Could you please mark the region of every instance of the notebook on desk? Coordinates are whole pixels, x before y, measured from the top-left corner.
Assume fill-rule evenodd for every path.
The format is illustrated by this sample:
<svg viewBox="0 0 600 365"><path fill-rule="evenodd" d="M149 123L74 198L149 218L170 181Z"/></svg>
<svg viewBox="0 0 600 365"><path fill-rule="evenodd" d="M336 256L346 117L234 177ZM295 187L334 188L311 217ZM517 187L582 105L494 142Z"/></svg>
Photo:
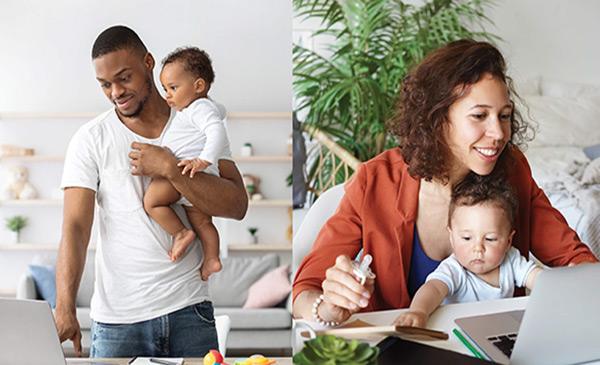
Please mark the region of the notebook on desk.
<svg viewBox="0 0 600 365"><path fill-rule="evenodd" d="M335 335L349 339L370 340L378 341L388 336L395 336L407 339L416 340L448 340L448 334L444 332L440 331L423 328L412 327L392 325L387 325L383 326L371 324L361 320L356 320L351 322L346 323L340 327L330 328L314 331L314 335ZM310 337L309 332L301 332L302 337Z"/></svg>
<svg viewBox="0 0 600 365"><path fill-rule="evenodd" d="M530 297L525 311L513 311L461 318L454 321L488 358L500 363L523 364L572 364L600 360L600 347L598 343L600 336L600 263L579 265L571 268L561 268L546 270L540 274Z"/></svg>

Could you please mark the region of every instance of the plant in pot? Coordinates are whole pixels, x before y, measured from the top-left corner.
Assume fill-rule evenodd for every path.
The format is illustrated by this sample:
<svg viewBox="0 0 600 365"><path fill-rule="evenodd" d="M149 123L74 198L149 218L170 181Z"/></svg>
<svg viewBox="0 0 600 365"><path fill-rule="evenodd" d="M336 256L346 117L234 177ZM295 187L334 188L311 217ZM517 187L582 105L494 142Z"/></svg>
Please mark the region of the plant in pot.
<svg viewBox="0 0 600 365"><path fill-rule="evenodd" d="M362 343L356 340L348 340L332 335L320 335L313 339L306 342L304 348L293 357L294 364L301 365L316 365L320 364L327 365L375 365L377 362L377 357L380 350L376 347L372 347L366 343Z"/></svg>
<svg viewBox="0 0 600 365"><path fill-rule="evenodd" d="M20 234L21 230L25 227L27 223L27 219L25 217L21 216L14 216L12 217L6 218L6 227L9 231L13 232L13 243L19 243L20 241Z"/></svg>
<svg viewBox="0 0 600 365"><path fill-rule="evenodd" d="M492 0L431 0L415 5L398 0L293 0L294 9L298 19L319 23L321 28L312 34L313 39L322 41L324 51L311 50L295 44L293 48L293 85L296 104L294 112L303 116L302 129L313 135L315 130L323 132L337 144L361 161L365 161L396 145L394 138L387 132L385 123L392 116L400 85L412 66L418 63L431 51L452 41L464 38L482 39L492 41L500 39L485 31L484 25L492 22L485 16L484 9L491 4ZM321 160L317 157L321 152L320 148L314 148L306 161L312 161L307 168L308 184L311 191L321 191L320 184L334 174L337 185L349 177L335 168L341 160ZM326 171L326 177L320 171Z"/></svg>
<svg viewBox="0 0 600 365"><path fill-rule="evenodd" d="M244 143L240 150L240 155L243 157L249 157L253 155L253 147L251 143L247 142L245 143Z"/></svg>
<svg viewBox="0 0 600 365"><path fill-rule="evenodd" d="M250 243L255 244L259 243L258 242L258 237L257 235L258 227L248 227L247 230L250 236Z"/></svg>

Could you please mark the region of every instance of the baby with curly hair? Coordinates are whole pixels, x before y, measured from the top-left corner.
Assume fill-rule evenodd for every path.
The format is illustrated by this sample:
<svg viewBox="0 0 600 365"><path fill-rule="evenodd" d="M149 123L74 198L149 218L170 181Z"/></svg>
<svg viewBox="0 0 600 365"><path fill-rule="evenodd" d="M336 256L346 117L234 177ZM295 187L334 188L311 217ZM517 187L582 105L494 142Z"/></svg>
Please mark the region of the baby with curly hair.
<svg viewBox="0 0 600 365"><path fill-rule="evenodd" d="M231 153L227 134L224 123L225 111L222 106L212 101L208 96L208 92L214 80L214 73L210 59L207 53L195 47L177 48L162 61L163 67L160 74L160 81L166 93L167 104L178 111L170 127L163 137L163 144L169 148L179 160L178 166L183 167L182 174L188 173L191 179L199 171L219 176L218 165L219 159L230 159ZM144 207L149 216L173 237L173 244L169 254L172 262L180 258L198 235L202 244L204 257L200 272L203 280L207 280L210 275L221 270L222 266L219 256L219 236L210 216L192 205L165 179L153 179L144 197ZM182 203L193 230L186 228L170 205L177 202Z"/></svg>
<svg viewBox="0 0 600 365"><path fill-rule="evenodd" d="M515 233L514 224L518 205L515 195L507 181L495 176L484 177L471 173L460 183L453 188L448 215L448 228L453 254L441 262L437 268L426 278L426 282L418 289L413 298L408 311L400 315L395 321L398 325L424 327L431 313L444 301L448 303L479 301L512 297L515 287L525 287L532 289L541 268L521 255L518 249L511 245Z"/></svg>

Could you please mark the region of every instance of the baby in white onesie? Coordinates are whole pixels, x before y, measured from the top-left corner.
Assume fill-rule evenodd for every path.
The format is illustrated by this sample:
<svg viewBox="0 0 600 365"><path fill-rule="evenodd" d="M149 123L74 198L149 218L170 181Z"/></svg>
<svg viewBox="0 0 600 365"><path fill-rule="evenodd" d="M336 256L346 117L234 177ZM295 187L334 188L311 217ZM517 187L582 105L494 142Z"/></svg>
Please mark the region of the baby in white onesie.
<svg viewBox="0 0 600 365"><path fill-rule="evenodd" d="M532 289L536 278L541 269L521 255L517 249L511 246L513 237L515 233L514 224L518 204L513 191L507 181L487 179L472 174L453 188L448 217L448 228L453 254L441 262L437 269L433 271L415 294L408 311L402 314L395 320L396 324L407 326L424 327L431 313L444 301L448 303L479 301L512 297L515 287L525 287Z"/></svg>
<svg viewBox="0 0 600 365"><path fill-rule="evenodd" d="M167 128L162 141L175 155L179 161L178 166L183 167L182 174L188 173L191 179L196 172L201 171L218 176L218 162L220 158L231 159L231 154L228 139L224 124L225 111L208 97L208 92L214 79L214 73L209 56L203 51L194 47L176 49L164 59L160 77L161 83L166 93L166 102L178 111ZM170 206L182 197L167 179L153 179L144 197L144 208L151 218L173 236L173 245L169 254L172 261L176 261L187 249L198 234L203 247L204 259L200 270L202 279L207 280L210 275L221 270L222 266L219 256L219 236L210 216L194 207L185 199L181 200L193 230L187 229Z"/></svg>

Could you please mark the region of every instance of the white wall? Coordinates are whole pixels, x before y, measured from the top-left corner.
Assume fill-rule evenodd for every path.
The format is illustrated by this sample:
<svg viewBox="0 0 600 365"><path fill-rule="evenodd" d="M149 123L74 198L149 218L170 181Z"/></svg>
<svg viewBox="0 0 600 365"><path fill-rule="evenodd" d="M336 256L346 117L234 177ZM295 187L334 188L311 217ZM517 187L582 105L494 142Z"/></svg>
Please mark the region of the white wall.
<svg viewBox="0 0 600 365"><path fill-rule="evenodd" d="M600 84L600 47L598 47L598 36L600 32L600 1L592 0L499 0L496 7L491 9L488 16L495 22L495 28L489 29L504 39L499 45L509 62L509 70L516 79L523 79L536 76L558 80L594 84Z"/></svg>
<svg viewBox="0 0 600 365"><path fill-rule="evenodd" d="M212 96L227 106L229 111L290 111L291 104L291 1L271 0L242 1L238 0L175 0L167 1L117 0L55 1L35 0L3 0L0 4L0 43L1 47L0 68L0 111L54 112L94 112L106 110L108 102L101 93L93 74L90 52L94 40L100 32L111 25L120 24L128 25L137 32L158 61L178 46L194 45L206 50L212 57L216 74Z"/></svg>
<svg viewBox="0 0 600 365"><path fill-rule="evenodd" d="M600 48L597 43L600 32L600 1L594 0L495 0L496 5L488 8L486 15L493 21L494 25L487 25L487 30L504 39L498 44L509 64L509 72L515 79L520 80L541 76L548 79L594 84L600 84ZM298 42L301 37L307 38L307 33L319 28L319 23L315 21L303 21L293 18L294 41ZM321 41L313 46L320 51L325 48ZM421 4L421 0L410 0L406 3Z"/></svg>
<svg viewBox="0 0 600 365"><path fill-rule="evenodd" d="M97 113L108 109L112 106L103 95L95 79L90 54L93 41L100 32L111 25L126 24L137 32L158 61L178 46L193 45L203 48L211 55L216 74L211 96L224 104L230 112L290 112L291 105L291 2L278 0L176 0L172 1L112 0L60 1L26 0L1 0L0 12L0 144L13 144L35 148L38 155L63 155L70 137L88 118L49 118L47 113ZM256 120L242 120L230 118L228 126L234 155L238 155L243 142L252 142L258 155L285 155L287 139L291 132L291 121L282 116L278 119ZM62 206L17 207L3 206L0 201L0 244L7 243L9 236L4 227L4 218L18 214L28 216L29 223L22 233L22 242L37 244L58 244L62 219ZM259 226L259 242L269 244L286 244L289 221L286 207L251 207L246 218L240 222L227 221L222 237L232 243L242 243L248 226ZM38 162L0 161L0 190L6 185L9 166L23 164L29 169L31 182L44 200L63 196L58 189L62 167L61 160ZM268 163L240 162L239 167L242 172L258 175L262 178L262 190L267 199L291 199L291 190L284 181L291 170L291 162ZM17 279L36 255L56 256L52 250L15 251L0 250L0 291L14 289ZM23 118L21 113L41 113L47 116ZM290 252L281 254L283 262L290 262Z"/></svg>

